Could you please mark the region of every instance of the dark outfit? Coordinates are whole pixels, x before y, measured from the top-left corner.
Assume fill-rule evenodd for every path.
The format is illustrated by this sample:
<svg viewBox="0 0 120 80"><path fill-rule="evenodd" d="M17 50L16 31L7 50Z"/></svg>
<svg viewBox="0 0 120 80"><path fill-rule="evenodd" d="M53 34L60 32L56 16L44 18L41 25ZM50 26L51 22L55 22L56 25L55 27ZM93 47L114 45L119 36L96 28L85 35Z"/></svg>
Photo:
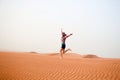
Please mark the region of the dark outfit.
<svg viewBox="0 0 120 80"><path fill-rule="evenodd" d="M65 36L61 38L61 42L62 42L61 48L64 49L66 48L66 44L65 43L66 37Z"/></svg>
<svg viewBox="0 0 120 80"><path fill-rule="evenodd" d="M66 44L64 43L62 43L61 48L64 49L66 48Z"/></svg>

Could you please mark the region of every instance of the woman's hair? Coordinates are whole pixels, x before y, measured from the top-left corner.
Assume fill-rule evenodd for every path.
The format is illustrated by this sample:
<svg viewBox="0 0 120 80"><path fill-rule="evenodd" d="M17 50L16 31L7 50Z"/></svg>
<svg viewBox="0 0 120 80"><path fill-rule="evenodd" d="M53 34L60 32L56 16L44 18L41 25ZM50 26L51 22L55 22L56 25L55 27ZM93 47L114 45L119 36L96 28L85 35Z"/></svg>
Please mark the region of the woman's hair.
<svg viewBox="0 0 120 80"><path fill-rule="evenodd" d="M62 37L66 36L66 33L64 32L62 32Z"/></svg>

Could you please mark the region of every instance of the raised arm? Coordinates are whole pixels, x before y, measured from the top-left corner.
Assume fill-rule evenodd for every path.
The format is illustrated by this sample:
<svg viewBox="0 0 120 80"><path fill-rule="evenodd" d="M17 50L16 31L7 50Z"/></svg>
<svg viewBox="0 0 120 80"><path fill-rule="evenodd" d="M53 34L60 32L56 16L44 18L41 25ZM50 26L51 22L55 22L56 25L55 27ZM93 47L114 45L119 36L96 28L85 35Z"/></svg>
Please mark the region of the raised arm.
<svg viewBox="0 0 120 80"><path fill-rule="evenodd" d="M61 35L63 32L61 27L61 29Z"/></svg>
<svg viewBox="0 0 120 80"><path fill-rule="evenodd" d="M74 34L70 34L65 37L67 38L69 37Z"/></svg>

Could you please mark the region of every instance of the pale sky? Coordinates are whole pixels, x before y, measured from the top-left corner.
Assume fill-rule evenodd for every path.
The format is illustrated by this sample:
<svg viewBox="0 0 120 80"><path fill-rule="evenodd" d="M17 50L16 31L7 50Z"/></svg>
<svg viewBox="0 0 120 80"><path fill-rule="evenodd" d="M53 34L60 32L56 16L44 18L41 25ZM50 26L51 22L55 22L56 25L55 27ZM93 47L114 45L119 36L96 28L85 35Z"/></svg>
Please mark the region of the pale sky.
<svg viewBox="0 0 120 80"><path fill-rule="evenodd" d="M0 51L15 51L28 52L33 51L43 53L55 52L59 52L59 50L61 46L61 39L60 41L61 35L60 30L62 27L64 31L69 34L70 33L74 33L72 34L74 35L67 39L66 43L67 47L72 49L72 52L78 53L82 55L85 54L92 54L97 55L101 57L116 58L120 58L120 0L0 0Z"/></svg>

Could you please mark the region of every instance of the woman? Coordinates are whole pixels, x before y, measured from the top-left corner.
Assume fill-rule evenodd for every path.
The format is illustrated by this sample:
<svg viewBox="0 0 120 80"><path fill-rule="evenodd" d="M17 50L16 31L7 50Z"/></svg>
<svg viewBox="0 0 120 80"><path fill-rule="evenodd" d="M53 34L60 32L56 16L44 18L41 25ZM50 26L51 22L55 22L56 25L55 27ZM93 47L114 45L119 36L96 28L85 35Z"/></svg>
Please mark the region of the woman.
<svg viewBox="0 0 120 80"><path fill-rule="evenodd" d="M60 52L61 58L63 58L63 54L67 52L69 50L71 49L69 49L65 50L66 46L65 42L67 38L71 36L72 34L67 35L66 33L62 31L62 28L61 31L61 35L62 33L61 42L61 47Z"/></svg>

